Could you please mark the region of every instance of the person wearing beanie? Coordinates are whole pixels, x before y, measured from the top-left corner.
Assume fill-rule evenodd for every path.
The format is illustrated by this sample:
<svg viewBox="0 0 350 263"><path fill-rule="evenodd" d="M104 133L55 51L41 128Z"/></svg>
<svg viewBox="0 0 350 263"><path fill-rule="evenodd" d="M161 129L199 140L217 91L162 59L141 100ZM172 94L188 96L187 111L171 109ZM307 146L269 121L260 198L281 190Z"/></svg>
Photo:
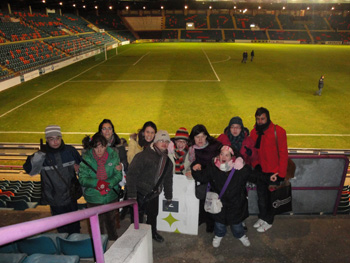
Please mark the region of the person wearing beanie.
<svg viewBox="0 0 350 263"><path fill-rule="evenodd" d="M210 184L210 191L220 194L231 172L234 169L232 177L227 186L227 188L220 198L223 206L220 213L214 214L210 214L215 222L214 231L215 235L212 242L213 247L218 248L227 231L227 226L230 226L233 236L236 238L246 247L250 246L250 242L245 233L242 222L249 216L248 207L247 191L245 186L248 181L251 182L256 183L260 175L258 172L252 170L251 166L245 164L242 158L235 155L231 147L225 145L220 148L220 154L212 159L205 169L203 169L202 165L195 160L192 164L192 175L194 179L204 184Z"/></svg>
<svg viewBox="0 0 350 263"><path fill-rule="evenodd" d="M144 150L136 155L131 163L127 174L128 196L129 199L136 199L138 203L140 224L141 222L142 224L145 213L147 215L147 219L146 223L151 225L152 231L152 238L158 242L163 242L164 238L157 232L157 221L158 211L159 195L164 188L164 195L167 200L166 204L168 207L171 203L173 191L173 165L168 156L168 146L170 142L170 138L168 132L164 130L159 130L154 137L154 142Z"/></svg>
<svg viewBox="0 0 350 263"><path fill-rule="evenodd" d="M180 127L176 132L175 137L171 139L171 141L168 148L168 155L173 164L174 169L173 172L175 174L180 174L185 175L185 165L184 167L186 155L188 151L188 142L189 134L186 128L182 127Z"/></svg>
<svg viewBox="0 0 350 263"><path fill-rule="evenodd" d="M237 116L230 119L228 126L224 129L224 133L219 136L217 140L221 142L224 146L225 145L231 146L233 150L241 155L246 163L250 165L257 160L258 156L258 152L254 147L255 144L253 140L249 135L249 130L244 127L242 119Z"/></svg>
<svg viewBox="0 0 350 263"><path fill-rule="evenodd" d="M266 180L259 180L257 185L258 205L259 211L258 220L254 225L258 232L264 232L271 228L274 220L274 215L270 208L271 206L270 200L271 192L269 189L269 185L278 185L283 181L287 173L288 157L288 152L286 131L281 127L275 124L271 121L269 111L265 108L261 107L256 110L255 117L257 122L251 132L251 137L255 143L255 147L258 151L258 160L252 164L254 168L262 173L262 177Z"/></svg>
<svg viewBox="0 0 350 263"><path fill-rule="evenodd" d="M65 144L63 140L60 126L56 125L48 125L45 130L46 145L40 139L40 150L28 157L23 166L24 169L28 174L33 176L40 173L41 177L41 183L42 195L41 204L46 204L50 205L52 215L62 214L78 210L77 200L71 196L70 190L72 182L78 171L81 158L78 152L73 146ZM80 233L80 222L75 222L58 228L59 233Z"/></svg>

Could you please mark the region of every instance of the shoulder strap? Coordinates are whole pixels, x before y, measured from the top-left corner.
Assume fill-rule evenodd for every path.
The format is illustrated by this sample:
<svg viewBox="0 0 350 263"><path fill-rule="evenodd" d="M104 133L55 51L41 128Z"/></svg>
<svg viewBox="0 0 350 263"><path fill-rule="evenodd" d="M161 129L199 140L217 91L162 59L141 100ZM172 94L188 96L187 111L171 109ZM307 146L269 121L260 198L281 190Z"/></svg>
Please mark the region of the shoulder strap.
<svg viewBox="0 0 350 263"><path fill-rule="evenodd" d="M96 174L97 172L86 160L82 159L82 162L86 165Z"/></svg>
<svg viewBox="0 0 350 263"><path fill-rule="evenodd" d="M229 176L226 181L224 186L221 191L219 197L220 200L226 190L227 187L232 178L235 171L235 169L233 168L230 173Z"/></svg>
<svg viewBox="0 0 350 263"><path fill-rule="evenodd" d="M276 124L274 127L274 131L276 143L278 157L279 159L279 151L278 142L276 128Z"/></svg>
<svg viewBox="0 0 350 263"><path fill-rule="evenodd" d="M69 187L68 183L67 183L62 175L58 170L55 165L54 165L52 160L48 157L48 156L47 154L47 158L54 169L59 176L61 180L62 180L67 187L68 189Z"/></svg>

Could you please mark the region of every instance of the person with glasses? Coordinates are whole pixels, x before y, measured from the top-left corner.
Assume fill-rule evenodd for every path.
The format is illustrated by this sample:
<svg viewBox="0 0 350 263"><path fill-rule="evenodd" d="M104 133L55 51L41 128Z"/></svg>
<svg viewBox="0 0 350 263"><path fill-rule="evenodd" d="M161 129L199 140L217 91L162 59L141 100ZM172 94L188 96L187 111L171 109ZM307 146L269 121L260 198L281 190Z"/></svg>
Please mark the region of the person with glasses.
<svg viewBox="0 0 350 263"><path fill-rule="evenodd" d="M173 164L173 173L176 174L180 174L184 175L185 173L185 169L184 165L186 156L188 152L188 144L189 134L186 128L182 127L180 127L176 132L175 137L171 139L171 141L168 148L168 155Z"/></svg>
<svg viewBox="0 0 350 263"><path fill-rule="evenodd" d="M41 177L42 200L41 203L50 205L51 213L53 215L57 215L79 210L78 209L77 200L71 196L70 188L73 178L78 171L81 160L81 158L78 152L73 146L65 144L63 140L60 126L56 125L50 125L46 127L45 132L46 144L40 143L40 150L28 157L23 167L26 172L30 175L35 175L40 173ZM59 233L80 233L80 222L75 222L58 228Z"/></svg>
<svg viewBox="0 0 350 263"><path fill-rule="evenodd" d="M139 211L139 215L140 223L142 223L144 215L147 214L147 224L151 225L152 231L152 238L158 242L163 242L164 238L157 232L157 218L159 209L158 205L159 201L159 195L164 188L164 195L167 200L167 207L171 204L173 192L173 165L168 156L168 146L170 142L170 138L168 132L160 129L156 134L153 143L143 151L135 155L135 156L129 167L129 170L127 174L127 181L128 199L137 199Z"/></svg>
<svg viewBox="0 0 350 263"><path fill-rule="evenodd" d="M220 149L222 144L209 134L205 126L201 124L198 124L193 127L189 136L189 151L186 157L185 164L185 175L192 179L191 170L191 165L195 160L196 163L201 165L202 169L205 169L207 165L211 163L212 159L220 153ZM211 234L214 230L214 221L211 217L209 213L205 212L204 207L204 203L206 194L207 184L201 184L200 182L196 181L195 193L197 198L200 200L199 215L199 225L205 222L206 224L206 231Z"/></svg>

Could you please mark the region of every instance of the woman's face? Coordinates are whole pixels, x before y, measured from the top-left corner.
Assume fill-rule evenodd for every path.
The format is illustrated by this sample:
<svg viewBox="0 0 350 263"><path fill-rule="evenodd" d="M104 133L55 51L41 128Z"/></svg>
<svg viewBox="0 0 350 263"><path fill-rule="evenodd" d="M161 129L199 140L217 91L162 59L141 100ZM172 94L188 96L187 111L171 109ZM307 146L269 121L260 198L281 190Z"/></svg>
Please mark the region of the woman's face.
<svg viewBox="0 0 350 263"><path fill-rule="evenodd" d="M104 146L100 143L99 142L95 148L93 148L93 149L95 153L98 157L102 157L103 153L104 154L106 150L106 146Z"/></svg>
<svg viewBox="0 0 350 263"><path fill-rule="evenodd" d="M184 150L187 144L187 141L186 140L178 139L179 140L175 140L176 148L181 151Z"/></svg>
<svg viewBox="0 0 350 263"><path fill-rule="evenodd" d="M151 127L149 126L145 128L144 134L145 140L148 142L152 142L155 136L155 130Z"/></svg>
<svg viewBox="0 0 350 263"><path fill-rule="evenodd" d="M229 162L232 158L231 153L228 151L223 150L220 152L219 159L221 163L224 163Z"/></svg>
<svg viewBox="0 0 350 263"><path fill-rule="evenodd" d="M201 133L195 136L194 135L195 145L201 147L205 145L206 143L206 141L207 135L205 135L202 131Z"/></svg>
<svg viewBox="0 0 350 263"><path fill-rule="evenodd" d="M241 130L242 130L241 125L237 124L232 124L230 127L230 131L233 136L236 137L240 134Z"/></svg>
<svg viewBox="0 0 350 263"><path fill-rule="evenodd" d="M108 141L109 141L113 134L113 130L111 124L109 123L104 123L102 127L102 134L107 140Z"/></svg>

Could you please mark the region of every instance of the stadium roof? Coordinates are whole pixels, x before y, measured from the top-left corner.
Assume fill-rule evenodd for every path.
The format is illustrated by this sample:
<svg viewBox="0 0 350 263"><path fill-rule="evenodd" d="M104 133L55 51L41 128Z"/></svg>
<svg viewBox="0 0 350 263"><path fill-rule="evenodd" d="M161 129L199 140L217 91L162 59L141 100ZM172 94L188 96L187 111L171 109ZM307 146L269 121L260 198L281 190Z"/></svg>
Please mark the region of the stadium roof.
<svg viewBox="0 0 350 263"><path fill-rule="evenodd" d="M96 9L96 7L100 10L109 9L110 5L114 9L123 9L127 6L129 6L130 10L137 9L160 9L162 5L164 9L183 9L186 4L189 9L207 9L210 7L214 9L231 9L235 6L238 8L258 8L259 5L263 9L267 9L276 10L280 9L284 6L289 9L297 10L306 9L309 5L312 10L330 10L333 6L335 10L350 10L350 0L1 0L1 6L3 11L6 7L6 3L10 4L12 10L26 9L29 5L34 9L43 9L45 8L56 9L60 8L64 10L77 8Z"/></svg>

